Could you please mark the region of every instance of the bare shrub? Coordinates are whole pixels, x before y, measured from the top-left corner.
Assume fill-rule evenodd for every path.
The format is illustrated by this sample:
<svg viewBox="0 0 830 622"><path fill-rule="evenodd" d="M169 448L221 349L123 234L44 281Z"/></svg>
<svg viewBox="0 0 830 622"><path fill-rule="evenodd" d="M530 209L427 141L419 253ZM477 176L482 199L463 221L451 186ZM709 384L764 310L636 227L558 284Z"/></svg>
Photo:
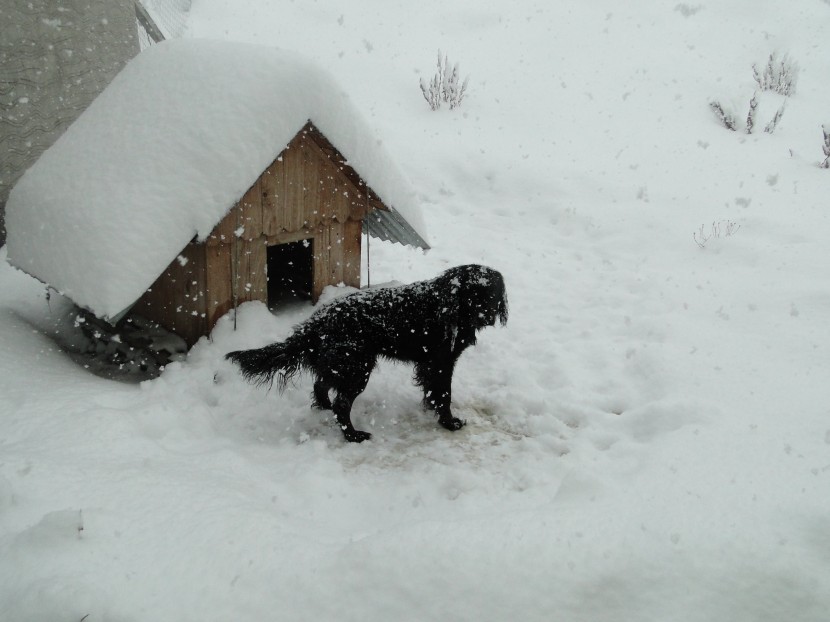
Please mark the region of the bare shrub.
<svg viewBox="0 0 830 622"><path fill-rule="evenodd" d="M439 110L443 102L448 104L451 110L459 106L465 97L469 76L460 83L459 63L450 66L447 54L443 56L439 49L437 59L437 72L428 84L422 77L420 81L420 88L425 99L432 110Z"/></svg>
<svg viewBox="0 0 830 622"><path fill-rule="evenodd" d="M753 76L758 88L750 100L745 125L746 134L751 134L755 131L757 124L757 109L759 102L760 93L764 91L774 92L784 97L789 97L794 94L799 72L798 64L785 55L779 59L773 51L762 69L756 64L752 65ZM737 130L736 116L718 101L712 100L710 106L721 124L728 129L733 131ZM764 132L773 134L784 112L786 106L782 103L772 118L764 127Z"/></svg>
<svg viewBox="0 0 830 622"><path fill-rule="evenodd" d="M771 120L767 124L764 129L764 133L773 133L779 121L783 115L785 108L785 103L782 103Z"/></svg>
<svg viewBox="0 0 830 622"><path fill-rule="evenodd" d="M826 156L823 162L819 165L821 168L830 169L830 126L824 125L822 126L823 138L823 147L822 147L824 155Z"/></svg>
<svg viewBox="0 0 830 622"><path fill-rule="evenodd" d="M753 64L753 77L759 88L765 91L772 91L787 97L794 95L799 72L799 65L790 59L786 54L779 60L775 52L771 53L763 70L759 69L757 64Z"/></svg>
<svg viewBox="0 0 830 622"><path fill-rule="evenodd" d="M723 238L732 236L740 229L740 225L730 220L714 221L707 232L705 225L701 225L698 231L693 233L693 238L696 244L701 248L705 248L708 242L713 239Z"/></svg>

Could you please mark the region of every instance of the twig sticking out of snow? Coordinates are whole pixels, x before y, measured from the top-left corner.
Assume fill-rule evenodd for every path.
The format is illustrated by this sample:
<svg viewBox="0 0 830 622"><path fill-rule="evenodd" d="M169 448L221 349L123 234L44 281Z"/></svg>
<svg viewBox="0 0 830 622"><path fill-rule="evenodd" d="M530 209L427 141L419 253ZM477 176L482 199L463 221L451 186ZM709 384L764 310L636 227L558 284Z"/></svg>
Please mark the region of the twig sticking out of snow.
<svg viewBox="0 0 830 622"><path fill-rule="evenodd" d="M748 114L746 122L746 133L751 134L754 127L755 121L756 111L758 103L758 95L759 94L755 93L750 101Z"/></svg>
<svg viewBox="0 0 830 622"><path fill-rule="evenodd" d="M830 126L822 125L823 139L823 152L826 157L822 163L820 163L820 168L830 169Z"/></svg>
<svg viewBox="0 0 830 622"><path fill-rule="evenodd" d="M716 221L711 224L711 228L708 233L705 229L705 225L701 225L698 231L693 233L693 238L696 244L701 248L705 248L707 243L714 238L729 237L735 234L740 229L740 225L730 220Z"/></svg>
<svg viewBox="0 0 830 622"><path fill-rule="evenodd" d="M427 86L423 78L420 79L420 87L423 95L429 105L431 110L435 111L441 108L440 89L440 75L436 74L433 78L428 87Z"/></svg>
<svg viewBox="0 0 830 622"><path fill-rule="evenodd" d="M730 113L724 110L720 102L716 101L711 101L710 106L722 124L728 129L732 131L736 131L736 122L734 116Z"/></svg>
<svg viewBox="0 0 830 622"><path fill-rule="evenodd" d="M765 133L773 133L777 124L782 116L785 108L785 104L782 104L776 112L772 119L768 123L765 127L764 130Z"/></svg>
<svg viewBox="0 0 830 622"><path fill-rule="evenodd" d="M437 71L428 85L422 77L419 85L423 95L432 110L439 110L443 102L449 104L450 110L458 107L464 98L469 80L469 76L464 79L463 83L459 84L460 76L458 62L451 68L447 57L439 49L437 59Z"/></svg>

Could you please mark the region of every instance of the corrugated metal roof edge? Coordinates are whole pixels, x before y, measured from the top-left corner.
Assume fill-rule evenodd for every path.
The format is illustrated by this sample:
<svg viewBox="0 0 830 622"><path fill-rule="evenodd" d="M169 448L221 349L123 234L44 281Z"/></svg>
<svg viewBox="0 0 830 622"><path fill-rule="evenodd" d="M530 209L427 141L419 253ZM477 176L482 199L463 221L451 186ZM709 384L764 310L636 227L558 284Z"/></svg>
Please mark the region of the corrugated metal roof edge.
<svg viewBox="0 0 830 622"><path fill-rule="evenodd" d="M372 209L363 221L363 231L376 238L413 246L426 250L431 247L400 214L390 206L387 210Z"/></svg>

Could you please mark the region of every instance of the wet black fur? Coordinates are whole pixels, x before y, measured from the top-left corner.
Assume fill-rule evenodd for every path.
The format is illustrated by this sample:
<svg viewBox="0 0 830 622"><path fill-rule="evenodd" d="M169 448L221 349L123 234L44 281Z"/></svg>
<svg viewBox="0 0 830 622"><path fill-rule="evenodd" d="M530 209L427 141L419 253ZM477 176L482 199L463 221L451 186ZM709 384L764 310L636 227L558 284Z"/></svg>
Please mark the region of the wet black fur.
<svg viewBox="0 0 830 622"><path fill-rule="evenodd" d="M453 416L450 408L452 376L456 361L466 348L475 344L477 331L500 321L503 326L509 316L503 276L497 271L477 264L450 268L434 279L403 286L360 291L335 300L318 310L284 341L253 350L231 352L225 356L239 365L245 379L262 384L270 384L277 376L280 389L299 371L310 371L314 376L314 404L321 409L332 409L347 441L359 442L371 438L369 433L355 429L349 419L353 401L364 389L379 357L414 363L414 380L424 391L424 405L435 412L441 425L450 430L459 430L465 422ZM335 391L334 401L329 398L331 389Z"/></svg>

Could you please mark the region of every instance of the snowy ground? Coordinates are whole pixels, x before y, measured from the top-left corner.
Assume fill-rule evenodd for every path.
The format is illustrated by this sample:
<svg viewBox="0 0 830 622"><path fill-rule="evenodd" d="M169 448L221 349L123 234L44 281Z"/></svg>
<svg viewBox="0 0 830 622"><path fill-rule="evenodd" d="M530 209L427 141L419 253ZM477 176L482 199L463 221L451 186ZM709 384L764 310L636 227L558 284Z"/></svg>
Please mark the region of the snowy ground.
<svg viewBox="0 0 830 622"><path fill-rule="evenodd" d="M616 2L353 2L279 3L194 0L187 36L244 40L304 51L334 72L420 192L433 248L427 253L372 241L372 282L419 280L466 261L484 262L504 272L512 307L508 327L488 329L458 365L454 392L456 413L469 421L464 430L449 434L422 411L407 367L383 364L354 406L355 423L374 434L372 442L349 446L333 423L309 407L307 378L283 395L246 386L221 355L280 338L312 311L306 306L274 318L259 304L243 306L237 332L227 320L158 379L136 385L98 379L60 352L49 335L67 308L33 280L2 263L0 281L0 621L336 620L819 621L830 620L830 284L827 273L830 171L821 169L821 123L830 124L830 57L827 45L830 5L818 0L773 3L742 0L694 5L655 1L630 10ZM801 66L797 90L774 134L729 132L716 122L707 101L731 102L742 119L754 88L750 67L773 51L786 52ZM468 97L458 110L431 112L421 97L417 79L431 76L439 46L471 76ZM692 233L725 220L741 227L698 246ZM765 92L759 110L766 122L779 103Z"/></svg>

